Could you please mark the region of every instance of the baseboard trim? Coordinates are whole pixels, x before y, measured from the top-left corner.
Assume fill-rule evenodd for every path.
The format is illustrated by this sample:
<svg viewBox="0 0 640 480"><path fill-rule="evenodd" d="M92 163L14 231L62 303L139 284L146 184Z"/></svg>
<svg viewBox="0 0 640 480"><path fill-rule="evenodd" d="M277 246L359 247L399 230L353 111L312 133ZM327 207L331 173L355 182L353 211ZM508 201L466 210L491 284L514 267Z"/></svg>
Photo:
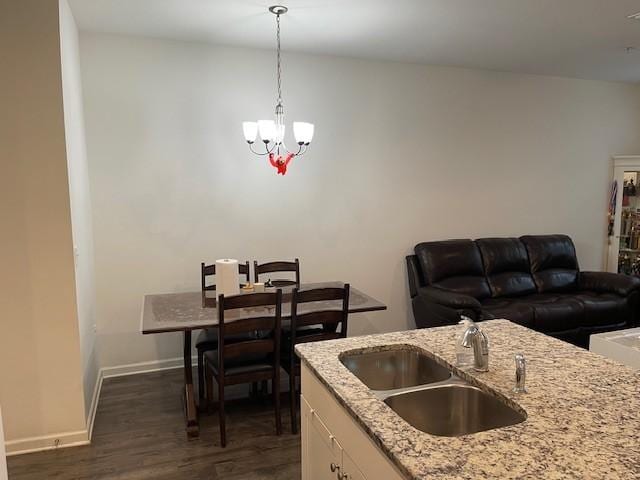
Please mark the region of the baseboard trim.
<svg viewBox="0 0 640 480"><path fill-rule="evenodd" d="M91 406L87 420L89 439L93 438L92 437L95 418L99 404L100 395L104 379L152 372L173 369L182 367L184 362L182 358L173 358L171 359L159 360L101 368L98 373L98 376L94 390ZM193 357L192 361L197 361L197 357Z"/></svg>
<svg viewBox="0 0 640 480"><path fill-rule="evenodd" d="M158 360L101 368L98 373L87 421L87 430L61 433L37 437L33 437L9 441L5 441L6 455L11 456L32 453L40 451L86 445L90 444L99 403L101 391L104 379L182 368L185 360L181 357ZM192 359L194 365L198 362L195 355Z"/></svg>
<svg viewBox="0 0 640 480"><path fill-rule="evenodd" d="M93 429L96 415L99 403L100 395L103 381L104 377L103 373L103 369L99 369L97 377L87 420L87 427L89 440L91 441L93 433Z"/></svg>
<svg viewBox="0 0 640 480"><path fill-rule="evenodd" d="M72 432L67 432L50 435L36 437L32 437L9 441L5 442L6 455L11 456L37 452L40 451L86 445L90 444L89 433L87 430Z"/></svg>
<svg viewBox="0 0 640 480"><path fill-rule="evenodd" d="M181 357L167 359L150 361L109 367L105 367L101 369L101 374L103 379L130 375L134 375L138 374L179 368L183 368L184 364L184 359ZM195 365L197 361L197 356L192 356L192 363Z"/></svg>

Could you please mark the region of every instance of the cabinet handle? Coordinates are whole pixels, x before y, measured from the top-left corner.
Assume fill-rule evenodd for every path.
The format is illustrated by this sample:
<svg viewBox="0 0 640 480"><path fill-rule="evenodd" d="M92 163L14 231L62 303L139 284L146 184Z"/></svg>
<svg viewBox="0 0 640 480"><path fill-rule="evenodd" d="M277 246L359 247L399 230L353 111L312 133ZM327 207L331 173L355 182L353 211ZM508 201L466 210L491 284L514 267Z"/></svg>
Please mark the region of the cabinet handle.
<svg viewBox="0 0 640 480"><path fill-rule="evenodd" d="M340 467L334 463L332 463L331 462L330 467L331 472L335 472L338 471L338 475L340 475L340 471L339 473Z"/></svg>
<svg viewBox="0 0 640 480"><path fill-rule="evenodd" d="M338 472L337 475L337 479L340 480L348 480L349 478L349 474L345 473Z"/></svg>

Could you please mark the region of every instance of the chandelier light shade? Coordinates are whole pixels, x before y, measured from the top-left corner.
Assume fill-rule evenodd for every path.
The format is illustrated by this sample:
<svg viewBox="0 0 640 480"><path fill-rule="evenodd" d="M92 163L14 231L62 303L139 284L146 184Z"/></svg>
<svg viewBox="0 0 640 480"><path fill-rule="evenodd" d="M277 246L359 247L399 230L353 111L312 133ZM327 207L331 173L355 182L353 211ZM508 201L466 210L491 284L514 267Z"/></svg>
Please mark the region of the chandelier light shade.
<svg viewBox="0 0 640 480"><path fill-rule="evenodd" d="M277 63L277 97L274 120L247 121L242 124L244 137L251 151L257 155L267 156L271 165L277 169L277 174L286 175L288 165L293 158L304 154L313 138L314 132L314 125L306 122L293 122L293 134L298 147L296 151L290 151L286 146L284 140L286 130L284 119L284 110L282 96L281 54L280 39L280 17L288 11L287 7L279 5L269 7L269 11L276 16L276 41ZM259 151L253 148L258 136L264 145L264 150Z"/></svg>
<svg viewBox="0 0 640 480"><path fill-rule="evenodd" d="M254 143L256 139L258 132L258 126L257 122L243 122L243 130L246 141L250 144Z"/></svg>
<svg viewBox="0 0 640 480"><path fill-rule="evenodd" d="M293 122L294 137L299 145L308 145L312 140L314 132L314 125L310 123L304 122Z"/></svg>

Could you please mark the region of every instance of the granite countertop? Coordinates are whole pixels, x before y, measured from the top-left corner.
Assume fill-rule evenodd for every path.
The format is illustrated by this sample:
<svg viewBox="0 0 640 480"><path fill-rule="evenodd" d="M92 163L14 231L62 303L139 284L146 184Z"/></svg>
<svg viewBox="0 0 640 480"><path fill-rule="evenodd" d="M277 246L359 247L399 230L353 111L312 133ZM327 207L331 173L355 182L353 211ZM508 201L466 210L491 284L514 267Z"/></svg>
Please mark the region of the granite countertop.
<svg viewBox="0 0 640 480"><path fill-rule="evenodd" d="M640 374L618 363L504 320L492 320L479 324L490 340L490 372L462 372L453 367L454 373L485 390L496 390L527 412L527 420L516 425L459 437L434 436L413 428L381 401L338 360L344 352L366 348L384 349L391 345L410 345L421 349L439 362L451 367L455 362L455 342L461 332L461 326L444 327L366 336L297 345L296 350L306 364L408 479L640 479ZM523 352L527 360L527 394L513 394L515 371L514 355Z"/></svg>

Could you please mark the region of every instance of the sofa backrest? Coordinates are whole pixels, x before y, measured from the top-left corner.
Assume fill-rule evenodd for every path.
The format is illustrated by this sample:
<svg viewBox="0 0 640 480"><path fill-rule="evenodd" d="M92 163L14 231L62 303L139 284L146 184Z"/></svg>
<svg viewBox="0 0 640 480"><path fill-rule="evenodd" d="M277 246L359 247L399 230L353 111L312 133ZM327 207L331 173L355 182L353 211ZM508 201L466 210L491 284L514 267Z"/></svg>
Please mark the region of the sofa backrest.
<svg viewBox="0 0 640 480"><path fill-rule="evenodd" d="M484 272L481 255L477 246L472 240L464 239L421 243L415 246L415 250L426 284L469 295L479 299L490 297L491 293Z"/></svg>
<svg viewBox="0 0 640 480"><path fill-rule="evenodd" d="M524 244L516 238L485 238L476 240L478 246L481 253L484 270L493 297L502 297L526 295L536 293L536 285L530 270L529 258Z"/></svg>
<svg viewBox="0 0 640 480"><path fill-rule="evenodd" d="M565 235L529 235L520 237L527 250L531 272L539 293L568 291L577 288L579 270L575 248L571 238Z"/></svg>

